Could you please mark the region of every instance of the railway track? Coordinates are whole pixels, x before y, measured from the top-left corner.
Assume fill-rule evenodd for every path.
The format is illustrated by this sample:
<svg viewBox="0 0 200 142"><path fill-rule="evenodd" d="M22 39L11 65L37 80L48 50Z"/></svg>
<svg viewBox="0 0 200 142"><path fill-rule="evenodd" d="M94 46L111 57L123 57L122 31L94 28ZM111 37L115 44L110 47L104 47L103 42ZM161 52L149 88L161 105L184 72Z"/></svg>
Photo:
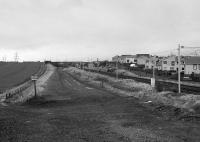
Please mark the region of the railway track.
<svg viewBox="0 0 200 142"><path fill-rule="evenodd" d="M157 91L169 91L178 92L178 84L174 82L171 82L167 80L166 81L164 80L156 80L156 83L155 81ZM197 86L188 85L184 84L181 84L181 89L183 93L189 93L193 94L198 95L200 94L200 85L199 87ZM119 74L118 77L122 79L132 79L136 81L145 83L150 84L151 82L151 80L149 78L137 77L130 76L121 74ZM113 77L117 76L115 75L117 74L110 72L106 72L94 70L84 69L87 71L95 72L98 73L106 75Z"/></svg>

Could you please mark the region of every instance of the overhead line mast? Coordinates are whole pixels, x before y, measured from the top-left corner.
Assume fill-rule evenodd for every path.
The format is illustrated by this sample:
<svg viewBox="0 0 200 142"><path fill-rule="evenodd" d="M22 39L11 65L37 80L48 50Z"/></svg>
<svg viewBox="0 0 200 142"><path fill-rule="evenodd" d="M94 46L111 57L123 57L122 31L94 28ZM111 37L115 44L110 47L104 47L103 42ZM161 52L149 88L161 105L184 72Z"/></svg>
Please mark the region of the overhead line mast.
<svg viewBox="0 0 200 142"><path fill-rule="evenodd" d="M195 49L200 48L200 47L195 47L181 46L179 43L178 48L178 92L180 95L181 91L181 49L183 48L186 49L184 48Z"/></svg>

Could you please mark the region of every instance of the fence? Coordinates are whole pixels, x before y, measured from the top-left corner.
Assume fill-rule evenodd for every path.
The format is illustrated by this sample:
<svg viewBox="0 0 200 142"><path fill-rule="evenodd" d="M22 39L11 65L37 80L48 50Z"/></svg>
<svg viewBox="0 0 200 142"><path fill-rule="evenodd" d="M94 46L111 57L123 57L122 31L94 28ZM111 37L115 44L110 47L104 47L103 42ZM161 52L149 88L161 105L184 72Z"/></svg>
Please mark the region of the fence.
<svg viewBox="0 0 200 142"><path fill-rule="evenodd" d="M0 101L13 97L15 95L20 93L28 88L32 85L32 83L31 79L26 80L24 83L23 83L19 85L6 90L0 92ZM37 75L39 77L43 75L46 71L47 67L45 64L41 64L39 71L34 75Z"/></svg>

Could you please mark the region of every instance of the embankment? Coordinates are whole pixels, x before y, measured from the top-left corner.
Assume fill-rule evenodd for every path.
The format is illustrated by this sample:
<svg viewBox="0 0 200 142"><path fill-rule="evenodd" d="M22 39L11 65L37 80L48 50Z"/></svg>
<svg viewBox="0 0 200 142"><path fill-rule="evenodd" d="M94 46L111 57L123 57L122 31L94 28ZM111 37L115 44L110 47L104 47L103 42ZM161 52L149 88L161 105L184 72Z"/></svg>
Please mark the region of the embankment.
<svg viewBox="0 0 200 142"><path fill-rule="evenodd" d="M158 92L152 91L151 86L148 84L141 83L133 80L134 79L119 79L117 80L113 77L92 72L89 72L75 68L71 67L69 68L63 69L75 77L80 80L85 81L89 84L96 86L100 86L114 93L119 94L126 96L130 96L138 98L143 100L149 103L153 102L154 103L162 104L166 106L173 106L181 109L185 109L189 111L190 112L200 113L200 95L186 94L178 95L177 93L171 92Z"/></svg>
<svg viewBox="0 0 200 142"><path fill-rule="evenodd" d="M1 102L14 103L23 102L29 99L34 96L34 86L32 81L30 80L26 82L25 83L18 86L9 90L6 92L2 94L1 93L0 100ZM37 89L37 95L41 95L40 94L44 89L48 80L54 72L55 71L55 67L49 64L47 64L43 73L42 72L41 70L39 71L40 75L36 83Z"/></svg>

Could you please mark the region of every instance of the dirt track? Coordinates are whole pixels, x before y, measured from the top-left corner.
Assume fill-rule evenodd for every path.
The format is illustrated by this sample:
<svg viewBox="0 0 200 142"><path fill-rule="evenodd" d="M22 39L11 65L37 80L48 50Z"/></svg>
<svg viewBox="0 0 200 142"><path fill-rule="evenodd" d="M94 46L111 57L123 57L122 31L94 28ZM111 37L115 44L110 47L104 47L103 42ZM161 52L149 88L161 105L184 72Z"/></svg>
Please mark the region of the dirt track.
<svg viewBox="0 0 200 142"><path fill-rule="evenodd" d="M47 88L43 93L42 97L35 98L24 104L18 105L0 106L0 140L4 142L9 141L14 142L18 141L49 142L53 142L57 141L62 142L66 141L69 142L87 142L85 141L93 142L104 141L115 142L122 141L126 142L133 141L189 141L187 142L196 141L200 141L200 125L199 121L183 121L183 119L175 117L182 111L171 107L165 107L152 104L147 104L131 97L123 97L106 91L101 88L95 88L79 82L67 73L62 71L62 69L58 69L50 79Z"/></svg>

